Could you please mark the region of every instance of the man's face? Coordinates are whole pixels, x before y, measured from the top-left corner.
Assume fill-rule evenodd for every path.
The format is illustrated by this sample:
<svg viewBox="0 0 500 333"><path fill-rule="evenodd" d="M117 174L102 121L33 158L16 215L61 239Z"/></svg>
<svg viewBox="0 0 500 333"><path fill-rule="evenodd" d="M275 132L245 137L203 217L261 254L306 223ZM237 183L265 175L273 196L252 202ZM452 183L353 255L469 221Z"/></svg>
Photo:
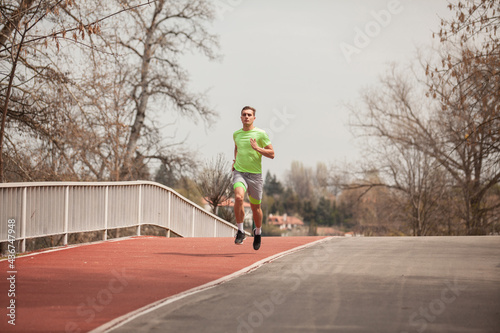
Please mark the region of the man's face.
<svg viewBox="0 0 500 333"><path fill-rule="evenodd" d="M255 118L254 114L252 110L245 110L241 112L241 120L243 124L247 124L248 125L253 123L255 119Z"/></svg>

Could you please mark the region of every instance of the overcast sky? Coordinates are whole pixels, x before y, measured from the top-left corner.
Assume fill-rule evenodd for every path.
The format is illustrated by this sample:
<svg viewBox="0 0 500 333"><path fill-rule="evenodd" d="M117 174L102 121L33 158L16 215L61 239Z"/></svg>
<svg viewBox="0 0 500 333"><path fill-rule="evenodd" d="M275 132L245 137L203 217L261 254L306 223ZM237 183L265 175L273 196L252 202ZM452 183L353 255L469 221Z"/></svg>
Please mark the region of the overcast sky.
<svg viewBox="0 0 500 333"><path fill-rule="evenodd" d="M439 30L440 18L450 16L447 0L214 0L221 5L211 31L220 36L222 62L211 62L202 56L190 56L183 61L191 76L191 88L195 91L207 91L208 102L220 115L213 127L206 129L201 122L194 126L190 120L178 120L177 139L187 137L187 144L198 152L201 161L223 153L232 161L234 146L231 134L241 127L239 112L244 105L251 105L257 109L255 126L267 130L277 155L274 160L264 159L264 173L268 170L282 180L292 161L297 160L312 168L319 162L329 163L352 162L360 158L360 149L348 129L348 112L343 104L357 101L361 90L377 83L378 77L385 72L390 61L406 64L415 58L417 47L428 47L433 43L432 32Z"/></svg>

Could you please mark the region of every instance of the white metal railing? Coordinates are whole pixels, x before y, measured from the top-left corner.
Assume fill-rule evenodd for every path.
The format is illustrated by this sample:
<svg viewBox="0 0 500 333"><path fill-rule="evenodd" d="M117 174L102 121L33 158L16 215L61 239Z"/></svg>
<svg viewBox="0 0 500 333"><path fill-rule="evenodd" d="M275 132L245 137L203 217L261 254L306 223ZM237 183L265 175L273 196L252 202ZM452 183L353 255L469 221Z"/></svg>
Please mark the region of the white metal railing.
<svg viewBox="0 0 500 333"><path fill-rule="evenodd" d="M205 210L168 187L150 181L133 181L129 182L49 182L27 183L0 183L0 242L8 242L10 232L10 240L20 241L19 251L24 253L27 239L64 234L64 246L68 241L68 234L80 232L103 231L103 239L106 240L107 230L128 227L136 227L139 236L142 224L154 225L166 228L169 237L171 231L183 237L233 237L236 229L234 225Z"/></svg>

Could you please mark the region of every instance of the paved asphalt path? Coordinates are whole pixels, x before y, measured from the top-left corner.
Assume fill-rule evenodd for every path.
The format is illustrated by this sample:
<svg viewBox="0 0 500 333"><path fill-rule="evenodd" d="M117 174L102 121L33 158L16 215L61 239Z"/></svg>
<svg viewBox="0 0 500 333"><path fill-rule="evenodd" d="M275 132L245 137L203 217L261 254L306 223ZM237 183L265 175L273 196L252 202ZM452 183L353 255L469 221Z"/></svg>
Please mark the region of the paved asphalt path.
<svg viewBox="0 0 500 333"><path fill-rule="evenodd" d="M144 313L113 329L112 332L249 332L432 332L500 332L500 237L455 237L333 238L275 260L255 270L217 286L188 296Z"/></svg>
<svg viewBox="0 0 500 333"><path fill-rule="evenodd" d="M201 289L208 284L217 284L219 280L245 272L283 254L321 240L325 237L266 237L260 250L253 250L251 237L237 247L232 238L175 238L140 236L58 248L18 256L12 264L5 259L0 261L0 332L43 333L78 333L87 332L111 323L122 316L196 288Z"/></svg>

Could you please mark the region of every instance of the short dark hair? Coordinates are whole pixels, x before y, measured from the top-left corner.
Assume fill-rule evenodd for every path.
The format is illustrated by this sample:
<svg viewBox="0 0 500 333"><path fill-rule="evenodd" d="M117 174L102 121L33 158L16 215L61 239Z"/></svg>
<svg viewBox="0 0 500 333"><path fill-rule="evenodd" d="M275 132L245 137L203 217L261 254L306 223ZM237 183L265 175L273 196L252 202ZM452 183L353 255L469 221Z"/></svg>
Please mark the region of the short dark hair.
<svg viewBox="0 0 500 333"><path fill-rule="evenodd" d="M256 110L252 107L248 106L244 106L240 113L241 113L246 110L250 110L253 111L253 116L255 116Z"/></svg>

